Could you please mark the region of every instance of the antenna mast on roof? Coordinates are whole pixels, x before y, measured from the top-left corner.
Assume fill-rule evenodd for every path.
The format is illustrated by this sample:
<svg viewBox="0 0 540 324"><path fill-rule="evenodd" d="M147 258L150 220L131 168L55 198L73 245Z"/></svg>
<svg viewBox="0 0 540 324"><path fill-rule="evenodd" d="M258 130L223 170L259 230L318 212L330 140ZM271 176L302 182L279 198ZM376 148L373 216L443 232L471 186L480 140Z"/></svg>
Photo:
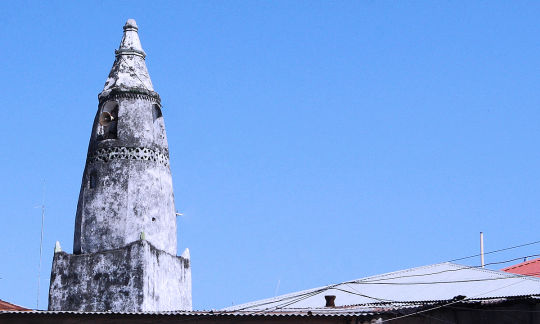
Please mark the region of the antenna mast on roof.
<svg viewBox="0 0 540 324"><path fill-rule="evenodd" d="M480 250L481 262L481 266L483 269L485 265L484 258L484 247L483 236L483 232L480 232Z"/></svg>
<svg viewBox="0 0 540 324"><path fill-rule="evenodd" d="M38 275L37 294L36 305L36 309L39 309L39 304L40 282L40 277L42 262L42 254L43 236L44 224L45 202L45 181L43 178L42 183L42 204L34 208L41 208L41 226L40 247L39 262Z"/></svg>

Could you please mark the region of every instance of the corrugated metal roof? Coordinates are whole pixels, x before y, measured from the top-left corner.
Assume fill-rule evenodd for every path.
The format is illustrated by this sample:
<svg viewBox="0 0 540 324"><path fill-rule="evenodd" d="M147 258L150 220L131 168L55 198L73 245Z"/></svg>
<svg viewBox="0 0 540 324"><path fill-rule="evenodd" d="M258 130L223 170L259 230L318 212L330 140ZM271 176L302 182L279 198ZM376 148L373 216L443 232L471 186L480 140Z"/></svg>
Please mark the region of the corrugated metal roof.
<svg viewBox="0 0 540 324"><path fill-rule="evenodd" d="M447 300L406 302L398 303L375 303L367 305L353 305L333 307L303 308L292 307L272 310L213 310L191 311L170 311L148 312L96 312L74 311L45 311L41 310L23 311L0 311L0 318L4 315L19 314L22 316L44 317L51 316L66 315L102 317L115 316L149 316L154 317L167 316L180 318L191 317L195 318L214 317L304 317L308 316L321 317L355 317L364 316L368 317L373 316L409 314L420 310L452 304L470 305L473 309L476 305L488 305L503 304L509 302L532 300L535 302L540 299L540 295L536 296L521 296L490 298L470 299L461 301Z"/></svg>
<svg viewBox="0 0 540 324"><path fill-rule="evenodd" d="M230 307L223 309L230 311L238 311L242 310L251 311L285 311L295 309L325 309L325 295L336 295L335 304L338 308L352 305L362 305L366 306L385 305L389 308L398 308L409 305L451 300L455 298L460 299L466 297L466 300L480 300L524 296L540 295L540 278L518 275L505 272L467 266L447 262L398 271L302 291Z"/></svg>
<svg viewBox="0 0 540 324"><path fill-rule="evenodd" d="M42 310L20 311L0 311L0 317L4 314L32 314L40 316L55 315L89 315L98 316L121 315L129 316L134 315L159 316L198 317L206 317L210 316L221 317L233 316L231 317L254 316L275 317L300 316L321 316L325 317L330 316L367 316L379 313L385 308L379 307L377 308L367 307L362 308L348 309L336 309L332 310L326 309L313 310L307 309L292 309L285 311L273 312L267 311L263 312L251 311L172 311L150 312L96 312L74 311L46 311Z"/></svg>
<svg viewBox="0 0 540 324"><path fill-rule="evenodd" d="M540 277L540 258L539 258L532 260L523 262L518 264L507 267L501 270L501 271L513 273L517 274L533 276Z"/></svg>

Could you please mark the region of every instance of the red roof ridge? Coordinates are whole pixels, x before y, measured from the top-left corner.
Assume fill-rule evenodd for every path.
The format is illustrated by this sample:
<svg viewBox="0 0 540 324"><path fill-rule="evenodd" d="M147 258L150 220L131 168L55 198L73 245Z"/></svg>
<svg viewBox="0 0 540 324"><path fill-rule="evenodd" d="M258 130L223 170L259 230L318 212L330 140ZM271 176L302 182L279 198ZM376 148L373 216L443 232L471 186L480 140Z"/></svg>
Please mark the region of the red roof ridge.
<svg viewBox="0 0 540 324"><path fill-rule="evenodd" d="M25 308L21 306L17 305L4 301L0 299L0 311L31 311L31 309Z"/></svg>
<svg viewBox="0 0 540 324"><path fill-rule="evenodd" d="M518 268L532 264L538 262L540 262L540 258L536 258L538 259L532 259L534 260L527 261L517 264L501 269L501 271L506 271Z"/></svg>

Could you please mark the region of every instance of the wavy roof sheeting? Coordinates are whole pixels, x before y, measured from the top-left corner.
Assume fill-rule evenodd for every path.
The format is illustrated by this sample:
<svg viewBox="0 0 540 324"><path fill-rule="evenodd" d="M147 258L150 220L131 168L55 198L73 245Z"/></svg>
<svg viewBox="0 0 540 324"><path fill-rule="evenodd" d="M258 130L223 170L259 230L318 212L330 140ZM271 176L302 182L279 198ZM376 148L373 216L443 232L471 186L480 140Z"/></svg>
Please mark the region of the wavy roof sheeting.
<svg viewBox="0 0 540 324"><path fill-rule="evenodd" d="M306 290L230 307L223 309L227 311L287 311L303 309L348 309L366 306L384 305L390 308L398 308L409 307L413 304L431 303L437 301L459 300L464 301L484 300L522 296L531 296L540 295L540 278L525 276L482 268L460 265L449 262L414 268L373 276L332 285ZM325 295L336 295L335 308L325 307Z"/></svg>

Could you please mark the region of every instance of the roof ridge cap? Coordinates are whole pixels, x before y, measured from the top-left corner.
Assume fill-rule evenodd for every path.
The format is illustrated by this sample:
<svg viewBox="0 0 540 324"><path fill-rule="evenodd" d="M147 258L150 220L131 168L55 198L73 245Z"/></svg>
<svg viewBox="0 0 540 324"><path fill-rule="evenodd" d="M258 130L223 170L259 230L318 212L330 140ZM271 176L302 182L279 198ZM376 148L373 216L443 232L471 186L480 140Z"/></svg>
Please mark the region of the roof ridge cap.
<svg viewBox="0 0 540 324"><path fill-rule="evenodd" d="M413 272L419 269L425 269L430 268L444 264L449 263L450 262L440 262L442 263L438 263L427 265L419 266L411 268L403 269L389 272L381 274L374 275L357 279L351 281L359 281L371 279L376 278L380 278L391 275L401 273Z"/></svg>
<svg viewBox="0 0 540 324"><path fill-rule="evenodd" d="M527 279L535 281L540 281L540 278L528 275L517 274L503 271L501 270L496 270L485 268L483 268L479 266L472 266L462 265L454 263L449 263L449 265L451 265L455 267L461 267L465 269L469 269L488 273L495 274L499 276L503 276L503 277Z"/></svg>

